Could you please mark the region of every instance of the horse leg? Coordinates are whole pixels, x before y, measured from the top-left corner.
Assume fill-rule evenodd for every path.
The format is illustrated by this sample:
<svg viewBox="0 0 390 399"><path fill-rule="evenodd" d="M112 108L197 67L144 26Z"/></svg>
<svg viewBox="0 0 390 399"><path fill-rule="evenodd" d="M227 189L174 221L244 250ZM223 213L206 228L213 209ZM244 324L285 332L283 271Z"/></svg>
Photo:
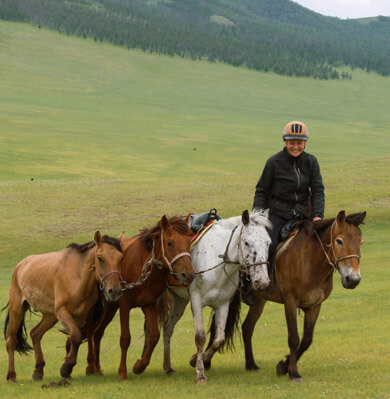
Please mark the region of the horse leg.
<svg viewBox="0 0 390 399"><path fill-rule="evenodd" d="M215 333L215 337L212 344L205 352L203 356L203 363L209 364L212 358L215 353L225 342L225 331L227 319L229 311L229 302L226 302L215 311L215 326L216 330Z"/></svg>
<svg viewBox="0 0 390 399"><path fill-rule="evenodd" d="M121 357L120 364L118 370L120 381L126 380L128 379L127 374L127 352L130 345L131 339L129 322L130 316L130 309L126 306L120 304L120 316L121 332L120 339Z"/></svg>
<svg viewBox="0 0 390 399"><path fill-rule="evenodd" d="M65 360L60 370L61 376L64 378L70 378L74 366L75 366L77 359L77 355L79 347L82 341L82 335L80 329L69 312L66 308L62 308L56 312L58 318L64 326L66 328L69 330L69 336L70 348L66 355Z"/></svg>
<svg viewBox="0 0 390 399"><path fill-rule="evenodd" d="M321 303L320 305L314 306L310 308L305 311L304 326L304 331L302 339L298 349L297 358L297 362L305 351L308 349L312 342L314 329L321 307Z"/></svg>
<svg viewBox="0 0 390 399"><path fill-rule="evenodd" d="M163 330L164 346L164 356L163 367L167 374L171 374L175 372L171 365L170 346L171 337L172 337L176 323L179 321L183 314L188 303L188 300L173 294L174 296L173 302L171 306L171 310L168 318L164 324Z"/></svg>
<svg viewBox="0 0 390 399"><path fill-rule="evenodd" d="M202 310L202 305L200 297L197 295L191 295L191 306L193 317L195 329L195 342L197 349L195 369L196 367L196 383L203 384L207 382L207 378L204 373L203 352L203 348L205 344L206 340Z"/></svg>
<svg viewBox="0 0 390 399"><path fill-rule="evenodd" d="M33 349L28 344L23 333L25 327L24 323L24 319L26 308L16 305L21 302L21 298L14 298L15 300L9 302L9 310L5 325L6 344L6 348L8 355L8 363L7 382L16 382L16 376L14 356L15 350L21 353L27 353L27 351ZM12 303L15 302L15 305Z"/></svg>
<svg viewBox="0 0 390 399"><path fill-rule="evenodd" d="M280 361L277 366L277 375L285 375L288 371L290 380L296 382L302 382L302 376L298 373L297 364L297 357L299 342L299 337L297 323L297 308L295 300L288 298L285 301L285 314L288 330L288 344L290 349L290 353L285 361Z"/></svg>
<svg viewBox="0 0 390 399"><path fill-rule="evenodd" d="M133 373L139 374L143 372L149 364L154 349L159 340L160 334L157 321L157 309L156 304L153 304L142 308L145 316L145 321L147 325L148 335L147 339L145 339L145 344L143 352L141 359L137 360L133 367Z"/></svg>
<svg viewBox="0 0 390 399"><path fill-rule="evenodd" d="M30 334L32 341L35 353L36 366L32 376L34 380L38 381L42 379L44 374L43 370L45 363L43 354L41 346L41 342L43 335L57 323L57 318L53 315L43 314L41 321L31 330Z"/></svg>
<svg viewBox="0 0 390 399"><path fill-rule="evenodd" d="M102 376L103 374L100 363L100 346L101 340L104 334L105 329L111 321L115 315L118 308L118 303L116 302L111 303L105 302L103 313L103 315L100 320L98 326L91 331L87 330L88 346L87 363L86 374L89 375L95 374L96 375Z"/></svg>
<svg viewBox="0 0 390 399"><path fill-rule="evenodd" d="M245 352L245 362L247 370L260 370L260 369L255 362L253 354L252 342L252 338L255 326L258 320L262 314L265 305L267 301L264 299L257 299L254 305L250 307L244 322L242 326L242 330Z"/></svg>

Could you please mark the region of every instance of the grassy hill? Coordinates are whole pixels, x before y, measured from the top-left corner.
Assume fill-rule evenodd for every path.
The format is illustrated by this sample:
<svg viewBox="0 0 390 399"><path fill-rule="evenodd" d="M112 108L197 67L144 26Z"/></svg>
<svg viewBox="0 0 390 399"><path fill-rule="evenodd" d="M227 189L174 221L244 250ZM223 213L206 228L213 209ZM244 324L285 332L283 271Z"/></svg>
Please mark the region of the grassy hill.
<svg viewBox="0 0 390 399"><path fill-rule="evenodd" d="M208 386L201 392L211 396L240 397L245 396L286 397L382 397L388 393L388 280L390 201L389 192L390 140L388 134L390 80L371 73L355 72L353 81L318 81L306 78L294 78L177 57L165 57L70 37L28 25L0 21L0 203L0 269L0 303L6 304L13 266L27 254L59 249L70 243L91 241L95 229L116 236L124 229L128 237L144 226L153 224L164 214L198 213L215 206L223 217L236 215L251 207L255 185L267 158L282 147L281 131L286 122L296 118L307 122L310 132L308 150L319 158L326 187L326 217L333 217L341 209L351 212L366 210L368 214L363 233L362 282L355 291L341 289L339 277L335 274L335 291L323 307L312 347L302 360L301 369L305 382L298 387L276 377L274 367L287 351L286 331L282 307L269 304L256 332L255 355L263 369L260 374L244 373L243 347L237 342L237 352L217 357ZM104 340L102 356L106 376L102 379L84 377L85 347L81 352L72 383L65 394L74 397L95 397L99 395L142 395L147 385L150 395L196 397L199 387L193 387L194 372L186 365L195 348L191 317L188 309L174 338L173 359L178 374L168 379L162 372L162 348L160 343L145 375L131 376L130 385L117 384L116 370L119 362L118 325L113 324ZM9 387L5 381L7 359L3 339L0 354L1 371L0 388L6 397L36 398L42 395L40 384L32 383L33 357L15 357L20 384ZM44 383L59 379L58 371L64 355L61 336L54 328L42 342L48 363ZM129 367L142 351L142 315L135 311L132 320L133 340L129 358ZM64 391L52 391L53 397L63 397ZM363 372L365 387L359 384ZM38 320L33 315L29 327Z"/></svg>
<svg viewBox="0 0 390 399"><path fill-rule="evenodd" d="M0 0L0 19L26 22L56 30L64 34L92 38L96 41L104 41L129 48L137 48L154 53L187 57L193 59L206 59L212 62L219 61L236 66L245 66L251 69L275 72L282 75L309 76L321 79L333 79L346 78L336 69L343 65L379 73L386 76L390 75L390 18L380 17L366 23L323 16L288 0L193 0L156 1L130 0Z"/></svg>

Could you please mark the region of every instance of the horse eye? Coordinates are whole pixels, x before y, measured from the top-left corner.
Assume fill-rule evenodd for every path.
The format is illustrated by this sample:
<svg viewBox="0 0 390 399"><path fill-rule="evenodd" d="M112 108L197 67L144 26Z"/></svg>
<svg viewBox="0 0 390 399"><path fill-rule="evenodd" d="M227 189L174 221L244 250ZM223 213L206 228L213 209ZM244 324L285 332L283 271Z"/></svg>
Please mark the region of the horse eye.
<svg viewBox="0 0 390 399"><path fill-rule="evenodd" d="M102 256L98 255L97 257L99 261L103 262L104 260Z"/></svg>
<svg viewBox="0 0 390 399"><path fill-rule="evenodd" d="M249 244L249 243L245 241L244 243L246 247L247 246L248 248Z"/></svg>
<svg viewBox="0 0 390 399"><path fill-rule="evenodd" d="M172 247L173 245L174 244L170 241L168 241L167 244L168 247Z"/></svg>
<svg viewBox="0 0 390 399"><path fill-rule="evenodd" d="M343 240L339 238L338 239L337 237L336 242L338 245L343 245Z"/></svg>

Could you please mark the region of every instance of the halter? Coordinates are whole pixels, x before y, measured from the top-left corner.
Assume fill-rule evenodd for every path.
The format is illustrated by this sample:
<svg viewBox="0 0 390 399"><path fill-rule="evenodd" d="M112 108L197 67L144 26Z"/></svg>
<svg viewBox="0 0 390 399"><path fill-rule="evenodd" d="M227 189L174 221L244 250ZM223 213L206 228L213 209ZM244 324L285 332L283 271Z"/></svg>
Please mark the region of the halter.
<svg viewBox="0 0 390 399"><path fill-rule="evenodd" d="M234 262L228 259L228 252L232 238L238 226L234 226L236 227L233 229L224 253L217 257L222 258L222 262L208 269L194 273L197 274L202 274L218 267L225 263L227 263L236 264L240 262ZM243 230L243 226L242 226L240 231L240 235L238 245L242 259L243 259L244 266L241 266L241 269L247 274L249 270L249 266L250 267L258 265L265 264L269 265L269 261L264 261L253 263L247 263L245 258L243 254L241 242L242 234Z"/></svg>
<svg viewBox="0 0 390 399"><path fill-rule="evenodd" d="M324 247L320 238L316 230L315 229L315 233L317 237L319 242L328 262L333 268L336 272L336 270L340 272L339 266L338 265L339 261L340 261L351 258L357 258L359 261L361 256L353 254L342 257L337 257L334 250L333 243L333 229L336 222L337 221L334 221L331 227L330 238L330 242L329 246L331 249L336 262L332 262Z"/></svg>
<svg viewBox="0 0 390 399"><path fill-rule="evenodd" d="M138 286L143 284L149 276L152 270L152 266L155 265L160 271L163 267L165 262L169 270L170 274L175 277L179 275L173 271L173 263L183 256L187 256L191 257L190 252L182 252L177 254L170 262L165 255L164 247L164 243L163 230L161 230L161 244L162 260L157 259L155 256L155 240L153 240L152 255L150 259L143 265L142 273L141 274L135 283L128 283L124 282L125 284L123 291L127 289L132 289Z"/></svg>
<svg viewBox="0 0 390 399"><path fill-rule="evenodd" d="M96 246L94 257L95 261L92 267L95 271L98 277L98 279L100 283L100 288L102 289L104 285L104 280L109 276L112 274L117 274L121 283L126 283L123 279L119 271L114 270L107 273L102 277L99 272L98 268L97 267L97 248Z"/></svg>

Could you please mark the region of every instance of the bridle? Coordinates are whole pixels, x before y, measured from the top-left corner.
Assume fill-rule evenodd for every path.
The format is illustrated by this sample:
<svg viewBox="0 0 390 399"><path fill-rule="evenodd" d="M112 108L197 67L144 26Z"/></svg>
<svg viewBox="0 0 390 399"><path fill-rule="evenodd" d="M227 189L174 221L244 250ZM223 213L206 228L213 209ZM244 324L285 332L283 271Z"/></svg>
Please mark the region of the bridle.
<svg viewBox="0 0 390 399"><path fill-rule="evenodd" d="M94 260L94 264L92 265L92 269L95 269L96 274L98 278L101 290L104 286L104 280L109 276L113 274L117 274L121 283L126 283L123 279L119 271L114 270L107 273L102 277L97 267L97 260L98 262L97 255L97 246L95 249Z"/></svg>
<svg viewBox="0 0 390 399"><path fill-rule="evenodd" d="M173 265L176 261L182 257L187 256L191 257L190 252L181 252L175 256L170 260L166 257L164 247L164 241L163 230L161 230L161 236L160 234L161 244L161 254L162 260L156 258L155 253L155 240L153 240L152 255L150 259L143 265L142 272L139 277L135 283L128 283L124 281L125 287L124 285L123 291L127 289L132 289L143 284L149 276L152 270L152 266L155 265L160 271L163 267L165 262L168 268L170 274L177 278L178 274L173 271Z"/></svg>
<svg viewBox="0 0 390 399"><path fill-rule="evenodd" d="M325 249L321 240L316 230L315 233L319 242L328 262L333 268L336 272L336 270L340 272L340 269L338 263L343 260L351 258L357 258L359 261L361 257L362 256L354 254L341 257L337 257L334 250L333 243L333 229L336 222L337 221L334 221L331 227L330 236L330 244L328 245L331 249L335 262L331 261L329 256Z"/></svg>
<svg viewBox="0 0 390 399"><path fill-rule="evenodd" d="M228 253L232 238L238 226L235 226L231 233L228 243L224 252L225 253L220 255L217 257L222 258L222 261L216 265L208 269L194 273L197 274L202 274L209 271L214 269L226 263L235 264L240 263L229 260ZM264 261L253 263L247 263L247 262L244 256L241 243L242 239L243 226L241 226L239 239L238 246L244 265L245 266L241 265L241 270L247 274L248 274L250 267L264 264L269 265L269 261ZM226 269L225 272L226 274Z"/></svg>

